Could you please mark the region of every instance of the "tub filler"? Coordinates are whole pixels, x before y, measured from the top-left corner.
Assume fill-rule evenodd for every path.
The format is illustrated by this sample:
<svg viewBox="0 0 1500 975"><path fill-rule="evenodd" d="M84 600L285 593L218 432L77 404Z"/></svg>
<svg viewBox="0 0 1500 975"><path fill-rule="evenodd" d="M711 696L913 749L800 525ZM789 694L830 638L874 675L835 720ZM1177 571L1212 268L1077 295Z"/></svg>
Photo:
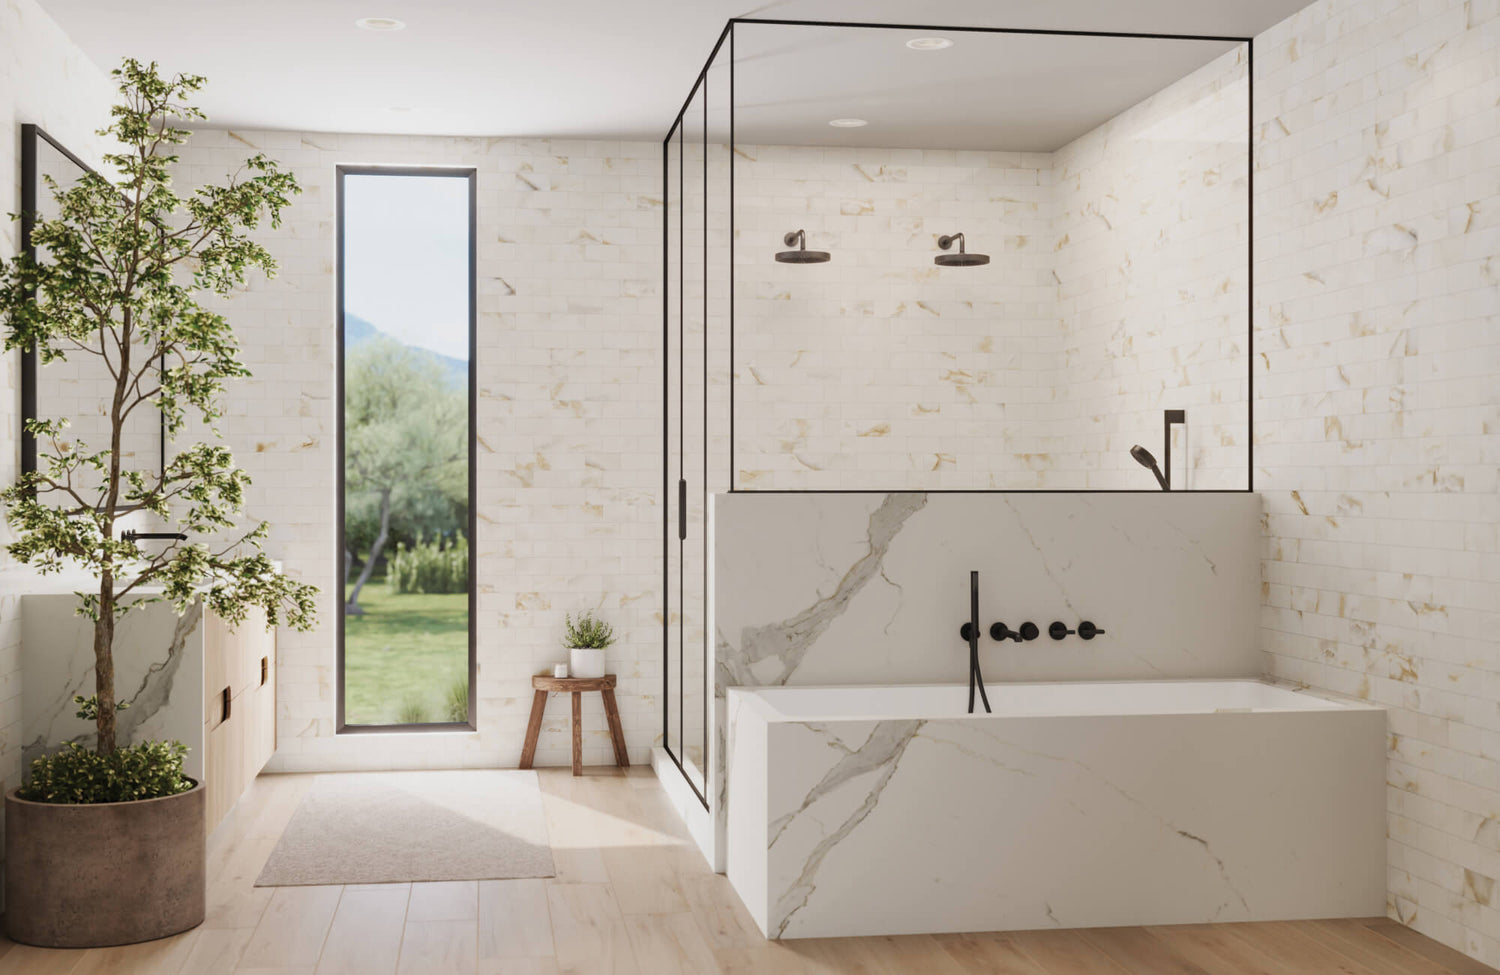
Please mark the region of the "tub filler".
<svg viewBox="0 0 1500 975"><path fill-rule="evenodd" d="M1367 916L1385 913L1385 714L1379 708L1330 700L1251 680L989 685L992 714L966 715L967 686L729 688L726 873L764 935L785 938Z"/></svg>

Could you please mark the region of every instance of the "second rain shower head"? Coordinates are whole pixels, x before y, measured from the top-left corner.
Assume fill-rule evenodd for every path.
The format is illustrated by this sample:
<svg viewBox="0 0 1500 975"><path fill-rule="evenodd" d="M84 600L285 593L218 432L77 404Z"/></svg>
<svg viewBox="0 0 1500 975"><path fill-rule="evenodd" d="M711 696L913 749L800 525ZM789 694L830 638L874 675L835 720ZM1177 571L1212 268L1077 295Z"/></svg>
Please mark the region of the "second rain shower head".
<svg viewBox="0 0 1500 975"><path fill-rule="evenodd" d="M965 241L963 233L958 233L953 235L944 235L939 237L937 242L940 249L947 251L951 248L954 242L958 243L959 249L957 253L948 253L940 254L934 257L934 264L945 267L965 267L985 265L990 262L990 257L985 254L970 254L965 251Z"/></svg>
<svg viewBox="0 0 1500 975"><path fill-rule="evenodd" d="M796 245L797 249L779 252L775 256L775 261L780 263L801 264L812 264L829 262L831 258L830 253L825 251L810 251L806 249L805 232L801 229L785 234L783 238L784 244L789 247Z"/></svg>

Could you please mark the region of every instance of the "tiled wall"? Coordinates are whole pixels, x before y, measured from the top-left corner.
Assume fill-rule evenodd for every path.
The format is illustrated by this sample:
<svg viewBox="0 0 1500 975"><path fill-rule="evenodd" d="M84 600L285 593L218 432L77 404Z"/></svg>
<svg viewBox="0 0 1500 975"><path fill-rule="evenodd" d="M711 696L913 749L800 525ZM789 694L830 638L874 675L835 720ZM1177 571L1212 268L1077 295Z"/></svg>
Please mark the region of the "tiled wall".
<svg viewBox="0 0 1500 975"><path fill-rule="evenodd" d="M1154 482L1128 456L1133 443L1145 444L1161 461L1162 409L1185 408L1189 424L1175 431L1173 488L1242 489L1246 486L1248 427L1248 50L1242 45L1054 153L1053 180L1057 211L1054 228L1057 311L1064 335L1063 362L1051 375L1061 401L1060 431L1046 460L1054 483L1093 488L1147 488Z"/></svg>
<svg viewBox="0 0 1500 975"><path fill-rule="evenodd" d="M274 282L257 281L226 305L255 379L232 385L224 428L238 460L255 478L246 509L275 525L268 548L294 574L321 587L320 628L310 633L281 632L277 769L517 764L532 695L529 677L566 657L560 645L564 612L595 608L615 624L621 640L611 651L611 669L620 675L619 703L633 761L645 762L660 729L660 220L659 144L380 137L202 130L184 154L186 184L220 178L261 149L293 171L303 188L281 229L263 234L282 270ZM472 166L478 169L478 733L404 736L335 736L335 628L338 618L334 509L335 433L335 166L342 163ZM537 754L538 765L568 762L567 701L554 695ZM585 762L613 762L598 695L587 695Z"/></svg>
<svg viewBox="0 0 1500 975"><path fill-rule="evenodd" d="M0 200L0 214L19 210L20 178L20 124L37 123L87 161L98 165L106 144L93 131L107 123L112 88L106 75L89 62L33 0L7 0L0 8ZM0 788L7 790L18 784L22 772L21 739L20 596L4 582L4 575L14 569L9 556L0 550ZM0 357L0 483L12 484L19 470L20 359L18 351ZM19 225L12 220L0 218L0 254L9 260L19 248ZM0 522L0 544L10 541L9 527Z"/></svg>
<svg viewBox="0 0 1500 975"><path fill-rule="evenodd" d="M1500 5L1492 0L1320 0L1256 40L1256 485L1266 500L1262 630L1272 672L1287 679L1372 700L1389 708L1389 909L1392 916L1493 966L1500 961L1500 633L1500 48Z"/></svg>
<svg viewBox="0 0 1500 975"><path fill-rule="evenodd" d="M1052 166L1047 154L839 148L739 146L736 164L736 465L739 488L883 488L898 489L1028 487L1041 483L1030 464L1048 451L1047 412L1058 396L1051 379L1061 346L1052 269ZM991 254L990 266L941 269L933 264L939 235L964 232L968 250ZM827 264L798 265L773 262L786 232L805 228L808 248L832 253Z"/></svg>

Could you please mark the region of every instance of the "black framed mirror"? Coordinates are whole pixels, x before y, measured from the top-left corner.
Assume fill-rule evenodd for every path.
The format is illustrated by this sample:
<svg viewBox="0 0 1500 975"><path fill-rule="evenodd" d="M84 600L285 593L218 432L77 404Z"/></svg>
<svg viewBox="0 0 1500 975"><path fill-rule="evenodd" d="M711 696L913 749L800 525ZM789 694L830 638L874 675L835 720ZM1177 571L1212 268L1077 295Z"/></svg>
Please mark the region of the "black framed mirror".
<svg viewBox="0 0 1500 975"><path fill-rule="evenodd" d="M68 436L97 450L108 442L108 419L106 413L114 381L96 355L80 355L55 360L44 365L36 349L22 349L20 378L21 396L21 473L37 470L37 443L24 426L28 419L69 418ZM21 125L21 177L20 224L22 249L34 259L47 260L33 245L31 237L36 222L56 216L57 206L47 179L64 189L93 169L36 124ZM166 431L160 412L153 407L131 415L121 447L123 456L140 459L155 456L158 471L165 469Z"/></svg>

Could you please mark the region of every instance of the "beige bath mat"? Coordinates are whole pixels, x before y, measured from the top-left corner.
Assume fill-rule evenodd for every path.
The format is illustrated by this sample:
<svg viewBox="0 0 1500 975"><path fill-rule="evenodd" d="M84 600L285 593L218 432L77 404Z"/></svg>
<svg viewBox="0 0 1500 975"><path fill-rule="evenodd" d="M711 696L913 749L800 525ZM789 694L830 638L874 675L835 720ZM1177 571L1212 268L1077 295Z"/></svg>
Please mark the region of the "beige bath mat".
<svg viewBox="0 0 1500 975"><path fill-rule="evenodd" d="M536 773L511 769L333 774L320 778L302 800L258 878L256 886L288 886L551 877L555 873Z"/></svg>

